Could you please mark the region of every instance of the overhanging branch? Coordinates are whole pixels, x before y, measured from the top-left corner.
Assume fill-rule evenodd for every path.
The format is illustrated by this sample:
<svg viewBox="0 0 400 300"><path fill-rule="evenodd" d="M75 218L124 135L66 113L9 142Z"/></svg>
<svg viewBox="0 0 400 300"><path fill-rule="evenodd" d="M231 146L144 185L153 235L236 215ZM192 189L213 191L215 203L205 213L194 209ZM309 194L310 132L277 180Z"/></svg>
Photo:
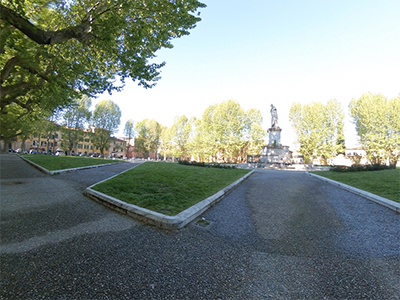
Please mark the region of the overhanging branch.
<svg viewBox="0 0 400 300"><path fill-rule="evenodd" d="M61 43L71 39L76 39L86 44L88 39L92 36L87 32L90 28L89 24L85 23L84 22L76 26L71 26L60 30L54 31L46 31L39 28L33 24L28 20L11 9L1 4L0 5L0 19L4 20L4 21L18 29L23 33L29 38L39 44L48 45Z"/></svg>

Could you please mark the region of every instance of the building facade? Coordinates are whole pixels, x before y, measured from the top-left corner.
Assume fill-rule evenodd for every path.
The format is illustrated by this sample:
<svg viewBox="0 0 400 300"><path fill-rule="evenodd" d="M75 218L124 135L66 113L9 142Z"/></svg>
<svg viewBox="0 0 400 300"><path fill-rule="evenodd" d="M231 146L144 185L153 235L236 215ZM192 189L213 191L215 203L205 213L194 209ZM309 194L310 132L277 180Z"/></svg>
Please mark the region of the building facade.
<svg viewBox="0 0 400 300"><path fill-rule="evenodd" d="M19 137L15 140L10 142L9 147L10 148L18 152L39 153L43 153L54 154L58 152L63 152L69 155L96 156L100 155L100 148L95 147L91 139L92 129L82 129L82 137L73 147L71 153L69 153L68 145L62 135L65 130L61 130L60 125L53 133L52 133L47 136L34 135L30 136L24 140ZM111 137L110 146L104 149L104 155L106 158L111 157L115 157L122 158L126 157L126 141L119 138Z"/></svg>

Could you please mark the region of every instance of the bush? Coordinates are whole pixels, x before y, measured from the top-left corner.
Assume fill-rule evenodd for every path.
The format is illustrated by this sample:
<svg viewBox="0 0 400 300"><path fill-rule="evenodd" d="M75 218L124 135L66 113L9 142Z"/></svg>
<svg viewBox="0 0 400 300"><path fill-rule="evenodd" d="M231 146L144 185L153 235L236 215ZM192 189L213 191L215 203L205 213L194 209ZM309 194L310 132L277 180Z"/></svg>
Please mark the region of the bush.
<svg viewBox="0 0 400 300"><path fill-rule="evenodd" d="M365 165L353 164L353 165L349 167L345 166L333 166L329 169L332 171L339 172L350 172L369 171L374 171L391 169L395 169L396 165L393 164L388 166L379 164Z"/></svg>
<svg viewBox="0 0 400 300"><path fill-rule="evenodd" d="M219 168L228 169L234 169L237 167L221 163L210 163L191 161L183 161L181 160L177 162L179 163L179 164L192 166L203 167Z"/></svg>

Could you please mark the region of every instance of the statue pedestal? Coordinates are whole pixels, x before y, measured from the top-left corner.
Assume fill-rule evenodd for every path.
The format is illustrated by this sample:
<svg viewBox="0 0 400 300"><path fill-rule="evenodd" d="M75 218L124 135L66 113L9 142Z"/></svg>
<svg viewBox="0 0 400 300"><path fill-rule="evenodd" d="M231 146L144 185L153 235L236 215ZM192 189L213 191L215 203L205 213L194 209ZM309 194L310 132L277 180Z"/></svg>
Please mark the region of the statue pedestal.
<svg viewBox="0 0 400 300"><path fill-rule="evenodd" d="M260 155L248 155L247 159L248 165L257 164L255 167L260 168L265 168L276 167L275 163L276 164L286 163L287 161L291 161L289 146L283 146L281 142L281 133L282 129L278 125L278 117L276 108L271 104L271 127L267 131L269 135L269 140L268 145L261 147L261 151Z"/></svg>
<svg viewBox="0 0 400 300"><path fill-rule="evenodd" d="M278 127L271 127L273 128L269 128L267 131L269 134L269 140L268 145L281 145L281 133L282 129Z"/></svg>
<svg viewBox="0 0 400 300"><path fill-rule="evenodd" d="M268 164L281 163L283 158L283 161L286 161L287 158L290 162L290 157L289 146L285 146L279 145L280 146L269 145L265 145L267 146L262 146L259 161L262 164Z"/></svg>
<svg viewBox="0 0 400 300"><path fill-rule="evenodd" d="M282 146L281 141L281 133L282 129L278 127L272 127L268 129L269 137L269 142L267 146L262 146L259 161L259 163L264 164L272 164L281 163L283 159L283 161L289 160L290 162L290 157L289 146Z"/></svg>

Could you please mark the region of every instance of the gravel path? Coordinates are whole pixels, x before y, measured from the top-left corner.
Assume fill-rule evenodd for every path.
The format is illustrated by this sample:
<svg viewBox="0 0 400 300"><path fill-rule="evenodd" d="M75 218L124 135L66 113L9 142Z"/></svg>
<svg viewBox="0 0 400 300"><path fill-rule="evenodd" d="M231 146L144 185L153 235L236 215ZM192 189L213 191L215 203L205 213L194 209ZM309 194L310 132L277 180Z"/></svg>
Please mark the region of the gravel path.
<svg viewBox="0 0 400 300"><path fill-rule="evenodd" d="M192 224L179 231L164 231L143 224L105 208L81 195L85 187L134 166L129 163L62 174L50 177L39 172L13 155L0 155L1 200L0 205L1 238L0 253L0 299L400 299L400 216L390 210L300 172L270 171L259 171L203 215L211 224L205 228Z"/></svg>

